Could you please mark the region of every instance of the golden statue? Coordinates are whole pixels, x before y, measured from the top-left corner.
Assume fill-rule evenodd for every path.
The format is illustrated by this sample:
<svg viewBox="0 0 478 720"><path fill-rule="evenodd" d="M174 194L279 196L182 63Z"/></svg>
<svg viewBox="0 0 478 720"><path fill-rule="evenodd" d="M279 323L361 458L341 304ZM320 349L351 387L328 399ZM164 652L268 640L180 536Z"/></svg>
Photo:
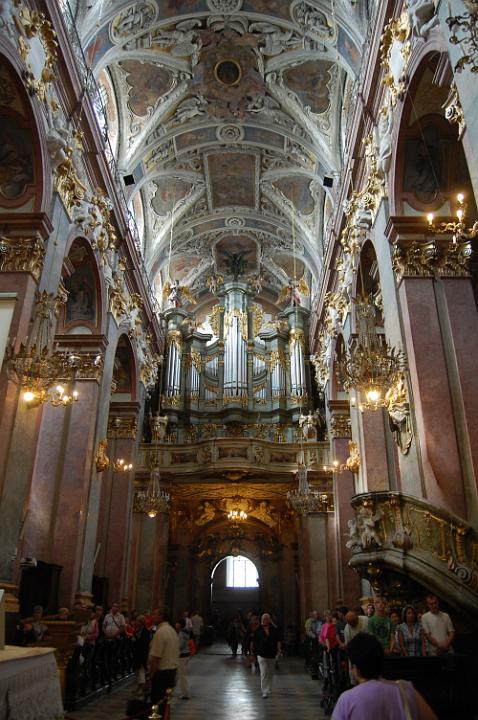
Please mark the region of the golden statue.
<svg viewBox="0 0 478 720"><path fill-rule="evenodd" d="M106 450L108 446L108 440L105 438L99 442L97 451L95 459L96 469L98 473L108 470L110 464L110 460L106 453Z"/></svg>

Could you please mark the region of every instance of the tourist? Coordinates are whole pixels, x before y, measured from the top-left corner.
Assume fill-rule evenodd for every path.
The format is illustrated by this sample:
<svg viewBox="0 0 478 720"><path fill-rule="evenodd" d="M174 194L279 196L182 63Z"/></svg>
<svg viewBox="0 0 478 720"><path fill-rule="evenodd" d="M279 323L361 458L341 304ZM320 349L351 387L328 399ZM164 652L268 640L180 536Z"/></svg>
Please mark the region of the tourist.
<svg viewBox="0 0 478 720"><path fill-rule="evenodd" d="M351 639L360 632L368 632L368 624L369 620L367 616L357 614L357 611L348 611L345 617L346 623L344 630L344 637L345 645L347 646Z"/></svg>
<svg viewBox="0 0 478 720"><path fill-rule="evenodd" d="M203 630L204 625L204 621L198 610L195 610L191 616L192 632L193 637L197 650L199 648L201 641L201 637Z"/></svg>
<svg viewBox="0 0 478 720"><path fill-rule="evenodd" d="M402 622L398 627L398 636L401 656L413 657L422 656L426 654L425 639L421 624L418 622L416 609L411 605L407 605L403 608L402 615Z"/></svg>
<svg viewBox="0 0 478 720"><path fill-rule="evenodd" d="M244 638L246 631L242 623L239 613L234 616L234 617L228 627L227 634L227 641L231 649L233 658L237 656L237 651L239 643L243 644Z"/></svg>
<svg viewBox="0 0 478 720"><path fill-rule="evenodd" d="M23 634L23 644L30 644L43 642L49 634L48 628L43 621L43 608L40 604L33 608L32 620L22 623L21 627Z"/></svg>
<svg viewBox="0 0 478 720"><path fill-rule="evenodd" d="M111 607L110 612L106 614L102 626L105 637L109 640L113 640L118 638L125 632L125 619L123 615L119 610L119 604L115 601Z"/></svg>
<svg viewBox="0 0 478 720"><path fill-rule="evenodd" d="M369 616L368 627L368 632L374 636L381 644L386 654L389 653L391 637L391 622L386 613L386 605L384 599L381 597L376 597L374 605L374 614Z"/></svg>
<svg viewBox="0 0 478 720"><path fill-rule="evenodd" d="M266 698L272 693L272 682L275 668L276 658L282 655L282 650L281 641L278 629L272 624L268 613L264 613L261 618L261 626L255 631L253 638L253 653L257 658L259 665L260 672L262 697Z"/></svg>
<svg viewBox="0 0 478 720"><path fill-rule="evenodd" d="M428 612L424 613L421 620L422 624L423 632L427 641L427 650L429 655L441 655L453 652L452 645L454 638L454 628L450 616L446 613L439 610L439 601L435 594L430 594L426 596Z"/></svg>
<svg viewBox="0 0 478 720"><path fill-rule="evenodd" d="M358 633L348 644L348 653L354 675L357 681L357 686L341 694L333 711L332 720L402 720L406 718L412 720L436 720L435 714L421 695L416 691L411 683L406 681L389 681L382 678L384 659L384 649L382 643L368 633Z"/></svg>
<svg viewBox="0 0 478 720"><path fill-rule="evenodd" d="M177 670L179 665L179 642L176 630L169 624L169 610L163 606L156 609L158 625L151 644L149 655L149 673L151 685L151 704L159 704L159 714L164 717L168 690L172 690L175 686Z"/></svg>
<svg viewBox="0 0 478 720"><path fill-rule="evenodd" d="M401 653L399 637L399 628L401 621L401 615L400 611L396 608L392 608L390 612L390 621L391 625L390 634L390 646L389 650L391 654L396 655L400 655Z"/></svg>
<svg viewBox="0 0 478 720"><path fill-rule="evenodd" d="M181 695L180 694L181 699L189 699L189 692L187 678L187 666L190 656L189 645L190 639L189 634L186 629L186 623L184 618L177 621L175 626L178 634L179 648L178 681Z"/></svg>
<svg viewBox="0 0 478 720"><path fill-rule="evenodd" d="M132 666L135 673L136 683L135 693L139 695L144 695L146 687L146 673L148 662L149 647L151 640L151 633L146 626L144 615L138 615L134 622L133 628L132 645Z"/></svg>

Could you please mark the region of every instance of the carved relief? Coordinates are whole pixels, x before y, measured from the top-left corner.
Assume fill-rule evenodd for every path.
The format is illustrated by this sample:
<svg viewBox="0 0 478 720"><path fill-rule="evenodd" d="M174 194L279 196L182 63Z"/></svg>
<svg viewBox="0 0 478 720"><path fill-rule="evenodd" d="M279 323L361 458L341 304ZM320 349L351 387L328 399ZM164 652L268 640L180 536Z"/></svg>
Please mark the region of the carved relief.
<svg viewBox="0 0 478 720"><path fill-rule="evenodd" d="M0 272L30 272L38 283L42 271L45 252L43 243L39 237L33 238L25 238L0 236Z"/></svg>

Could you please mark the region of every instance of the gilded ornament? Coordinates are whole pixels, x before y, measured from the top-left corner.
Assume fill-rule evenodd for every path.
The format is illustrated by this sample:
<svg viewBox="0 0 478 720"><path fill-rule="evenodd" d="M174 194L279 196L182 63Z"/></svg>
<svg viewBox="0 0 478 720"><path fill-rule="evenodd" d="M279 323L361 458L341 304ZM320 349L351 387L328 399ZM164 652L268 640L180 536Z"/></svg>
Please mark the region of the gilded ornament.
<svg viewBox="0 0 478 720"><path fill-rule="evenodd" d="M108 445L108 441L106 438L100 441L99 440L97 451L95 458L95 463L97 472L100 473L107 471L110 465L110 460L106 453Z"/></svg>
<svg viewBox="0 0 478 720"><path fill-rule="evenodd" d="M433 271L432 263L434 254L434 249L433 244L414 241L409 246L405 247L395 243L392 258L392 266L396 276L397 282L401 281L403 277L433 277Z"/></svg>
<svg viewBox="0 0 478 720"><path fill-rule="evenodd" d="M351 438L351 423L349 415L333 415L330 422L330 432L331 438Z"/></svg>
<svg viewBox="0 0 478 720"><path fill-rule="evenodd" d="M240 331L242 339L247 342L248 337L247 316L244 312L237 308L233 308L232 310L225 312L224 319L224 337L226 337L233 322L233 318L236 317L238 318L239 322Z"/></svg>
<svg viewBox="0 0 478 720"><path fill-rule="evenodd" d="M115 273L114 278L114 283L109 292L109 310L113 316L118 326L126 318L129 312L129 302L125 290L124 283L120 274L121 273Z"/></svg>
<svg viewBox="0 0 478 720"><path fill-rule="evenodd" d="M451 125L456 124L458 127L458 139L460 139L466 127L466 123L463 110L459 96L458 90L455 81L452 81L448 97L443 106L445 110L445 117Z"/></svg>
<svg viewBox="0 0 478 720"><path fill-rule="evenodd" d="M360 466L360 455L358 449L358 444L350 439L349 441L349 457L346 459L345 464L346 469L350 471L351 473L356 474L359 472Z"/></svg>
<svg viewBox="0 0 478 720"><path fill-rule="evenodd" d="M81 182L72 158L73 154L73 149L69 146L65 150L66 158L57 167L56 172L55 185L55 189L59 194L68 213L71 219L73 209L79 206L81 202L84 198L87 190L86 186Z"/></svg>
<svg viewBox="0 0 478 720"><path fill-rule="evenodd" d="M385 395L385 404L389 417L390 428L395 441L398 447L403 454L407 454L410 448L413 437L413 433L409 406L404 377L402 375Z"/></svg>
<svg viewBox="0 0 478 720"><path fill-rule="evenodd" d="M0 236L0 272L30 272L37 282L41 275L45 253L44 245L40 238L12 238Z"/></svg>
<svg viewBox="0 0 478 720"><path fill-rule="evenodd" d="M213 308L209 317L210 325L215 337L219 337L220 333L220 320L221 312L224 312L224 308L222 308L219 304L215 304Z"/></svg>
<svg viewBox="0 0 478 720"><path fill-rule="evenodd" d="M390 99L392 108L396 105L397 101L403 99L407 84L406 69L411 50L411 44L409 40L411 32L410 19L406 8L399 18L392 19L385 28L381 38L380 51L381 64L384 74L382 82L390 91ZM399 46L399 54L403 60L400 64L400 68L393 67L397 65L397 58L392 56L396 56L395 45Z"/></svg>
<svg viewBox="0 0 478 720"><path fill-rule="evenodd" d="M115 416L113 417L109 417L107 435L109 438L136 439L138 428L138 418L135 416L123 416L119 417Z"/></svg>
<svg viewBox="0 0 478 720"><path fill-rule="evenodd" d="M252 334L253 338L257 337L259 333L263 323L263 319L264 315L262 307L257 304L252 304L251 308L252 324Z"/></svg>
<svg viewBox="0 0 478 720"><path fill-rule="evenodd" d="M19 14L19 23L20 29L23 34L18 36L18 43L20 55L26 66L24 77L25 86L31 94L37 94L40 99L44 101L47 87L54 78L53 68L57 60L57 47L56 34L50 21L46 19L44 13L23 7ZM37 73L29 61L32 48L29 39L38 38L42 45L45 57L41 71Z"/></svg>

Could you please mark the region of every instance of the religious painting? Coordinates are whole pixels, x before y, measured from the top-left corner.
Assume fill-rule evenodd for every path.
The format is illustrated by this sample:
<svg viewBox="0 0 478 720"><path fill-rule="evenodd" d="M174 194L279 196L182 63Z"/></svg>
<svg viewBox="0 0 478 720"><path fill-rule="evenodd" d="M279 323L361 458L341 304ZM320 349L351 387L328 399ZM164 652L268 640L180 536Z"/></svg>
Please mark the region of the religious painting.
<svg viewBox="0 0 478 720"><path fill-rule="evenodd" d="M403 188L404 192L413 194L420 203L427 204L434 204L440 193L448 191L448 143L436 125L428 124L419 136L408 138L406 142Z"/></svg>
<svg viewBox="0 0 478 720"><path fill-rule="evenodd" d="M270 452L270 462L275 463L297 463L296 453L278 452Z"/></svg>
<svg viewBox="0 0 478 720"><path fill-rule="evenodd" d="M297 210L304 215L310 215L314 210L315 206L315 202L310 191L311 178L304 176L289 177L278 178L273 182L273 186L283 193L287 199L291 201Z"/></svg>
<svg viewBox="0 0 478 720"><path fill-rule="evenodd" d="M330 95L328 85L330 81L330 71L334 64L328 61L310 60L296 67L286 70L283 74L284 81L288 88L295 93L304 107L309 107L314 114L321 114L327 111L330 105Z"/></svg>
<svg viewBox="0 0 478 720"><path fill-rule="evenodd" d="M216 243L214 249L217 271L223 275L234 274L233 269L240 266L242 270L238 275L243 275L257 271L257 247L254 241L246 235L224 237Z"/></svg>
<svg viewBox="0 0 478 720"><path fill-rule="evenodd" d="M131 392L133 387L133 364L131 347L124 336L119 340L115 355L113 371L113 382L114 392L119 393L124 393Z"/></svg>
<svg viewBox="0 0 478 720"><path fill-rule="evenodd" d="M34 164L32 132L30 128L24 127L18 118L0 109L0 202L2 197L9 201L20 199L30 185L34 184Z"/></svg>
<svg viewBox="0 0 478 720"><path fill-rule="evenodd" d="M360 51L343 28L339 26L337 42L337 52L343 57L345 61L353 71L357 71L359 68L362 56Z"/></svg>
<svg viewBox="0 0 478 720"><path fill-rule="evenodd" d="M218 447L218 459L241 458L247 459L248 455L247 454L248 447L240 447L230 446L228 447Z"/></svg>
<svg viewBox="0 0 478 720"><path fill-rule="evenodd" d="M192 183L177 179L166 177L155 181L156 191L151 201L151 205L154 211L159 215L164 217L168 215L179 201L185 197L190 193L192 187Z"/></svg>
<svg viewBox="0 0 478 720"><path fill-rule="evenodd" d="M74 322L85 321L96 326L96 310L97 306L96 285L94 273L89 254L86 248L81 244L75 243L70 252L68 258L69 262L73 268L73 272L64 279L64 284L68 294L65 312L65 324Z"/></svg>
<svg viewBox="0 0 478 720"><path fill-rule="evenodd" d="M209 172L211 204L213 208L228 207L237 207L241 206L250 207L256 207L256 171L257 159L255 155L240 153L223 153L207 155L207 163Z"/></svg>
<svg viewBox="0 0 478 720"><path fill-rule="evenodd" d="M131 110L138 116L145 116L152 110L161 96L165 94L172 88L173 78L169 71L156 65L135 60L128 60L120 63L120 67L126 72L126 81L130 87L128 105Z"/></svg>

